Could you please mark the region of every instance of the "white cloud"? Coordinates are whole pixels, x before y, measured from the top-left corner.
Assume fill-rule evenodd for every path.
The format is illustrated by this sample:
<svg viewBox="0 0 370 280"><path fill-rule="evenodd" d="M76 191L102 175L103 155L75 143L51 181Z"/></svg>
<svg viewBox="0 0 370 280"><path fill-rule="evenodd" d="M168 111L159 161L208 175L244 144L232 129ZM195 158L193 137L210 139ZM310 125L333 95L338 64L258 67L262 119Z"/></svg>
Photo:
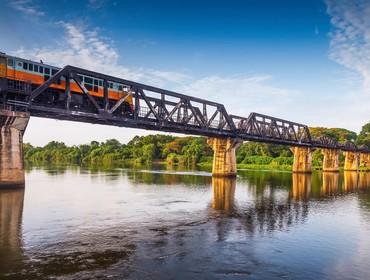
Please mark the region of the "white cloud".
<svg viewBox="0 0 370 280"><path fill-rule="evenodd" d="M119 56L118 51L114 48L110 42L100 37L97 31L88 31L83 28L73 24L64 22L57 23L65 29L65 37L59 42L57 47L42 47L34 49L19 48L14 54L18 56L38 60L42 59L43 61L56 66L72 65L107 74L137 81L155 84L157 86L162 86L166 83L180 83L187 79L187 75L180 73L147 69L137 69L125 67L119 64Z"/></svg>
<svg viewBox="0 0 370 280"><path fill-rule="evenodd" d="M227 76L214 75L195 80L188 84L183 86L181 90L188 95L198 96L224 104L229 113L234 114L238 114L246 117L250 112L255 111L278 115L281 107L291 103L293 96L299 94L298 92L270 85L272 77L267 75L245 75Z"/></svg>
<svg viewBox="0 0 370 280"><path fill-rule="evenodd" d="M328 14L331 16L331 22L335 30L330 35L331 39L330 46L330 58L361 75L363 79L364 90L369 93L370 91L370 2L367 0L346 1L326 0Z"/></svg>
<svg viewBox="0 0 370 280"><path fill-rule="evenodd" d="M10 6L14 9L23 13L26 15L31 16L35 16L37 17L45 15L45 13L39 9L33 4L32 0L14 0L10 2Z"/></svg>

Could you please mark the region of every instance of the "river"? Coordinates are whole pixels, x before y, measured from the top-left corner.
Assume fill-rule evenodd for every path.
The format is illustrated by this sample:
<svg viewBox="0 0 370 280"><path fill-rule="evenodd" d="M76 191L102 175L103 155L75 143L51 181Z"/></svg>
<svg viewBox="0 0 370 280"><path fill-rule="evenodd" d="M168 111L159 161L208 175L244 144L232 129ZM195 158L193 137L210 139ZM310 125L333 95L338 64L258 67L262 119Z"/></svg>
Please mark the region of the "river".
<svg viewBox="0 0 370 280"><path fill-rule="evenodd" d="M154 167L137 169L119 168L108 170L92 170L75 167L35 167L27 169L25 189L0 190L0 279L316 279L370 279L370 173L336 173L323 174L317 171L311 175L293 174L288 172L239 170L237 179L212 178L208 171L185 171Z"/></svg>

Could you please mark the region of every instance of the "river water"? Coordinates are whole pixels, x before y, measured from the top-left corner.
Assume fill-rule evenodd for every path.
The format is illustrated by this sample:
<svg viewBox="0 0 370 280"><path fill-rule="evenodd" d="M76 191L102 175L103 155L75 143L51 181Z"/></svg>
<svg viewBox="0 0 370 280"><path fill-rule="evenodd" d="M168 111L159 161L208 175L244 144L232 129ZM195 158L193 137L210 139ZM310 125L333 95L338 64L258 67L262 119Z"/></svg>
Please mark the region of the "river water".
<svg viewBox="0 0 370 280"><path fill-rule="evenodd" d="M298 175L286 172L238 170L238 179L212 179L209 172L169 170L164 168L96 170L89 170L76 167L58 168L32 168L27 171L25 189L9 190L0 190L0 279L345 279L370 279L370 174L354 173Z"/></svg>

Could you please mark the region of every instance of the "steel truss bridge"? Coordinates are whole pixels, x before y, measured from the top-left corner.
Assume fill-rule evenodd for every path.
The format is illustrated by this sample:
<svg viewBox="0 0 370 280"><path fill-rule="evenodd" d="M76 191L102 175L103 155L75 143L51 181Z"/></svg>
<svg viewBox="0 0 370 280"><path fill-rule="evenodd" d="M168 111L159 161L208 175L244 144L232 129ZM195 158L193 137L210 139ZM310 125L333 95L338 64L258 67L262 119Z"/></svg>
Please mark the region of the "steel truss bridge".
<svg viewBox="0 0 370 280"><path fill-rule="evenodd" d="M257 113L252 113L247 117L230 115L222 104L127 80L71 66L65 66L40 86L36 86L29 83L4 79L0 80L0 106L14 110L30 112L31 116L117 126L204 136L224 138L229 137L243 140L304 147L340 149L346 151L370 152L369 148L365 146L358 147L351 141L342 144L328 137L313 139L307 125L272 117ZM103 80L104 97L95 97L86 88L81 80L80 75L84 75ZM122 84L129 88L128 94L113 103L108 97L108 82L113 82ZM82 91L83 102L78 105L74 104L70 87L71 80L75 82ZM121 114L119 109L123 106L129 95L133 97L134 109L132 114ZM66 84L64 93L58 93L56 101L50 85L59 83L62 78Z"/></svg>

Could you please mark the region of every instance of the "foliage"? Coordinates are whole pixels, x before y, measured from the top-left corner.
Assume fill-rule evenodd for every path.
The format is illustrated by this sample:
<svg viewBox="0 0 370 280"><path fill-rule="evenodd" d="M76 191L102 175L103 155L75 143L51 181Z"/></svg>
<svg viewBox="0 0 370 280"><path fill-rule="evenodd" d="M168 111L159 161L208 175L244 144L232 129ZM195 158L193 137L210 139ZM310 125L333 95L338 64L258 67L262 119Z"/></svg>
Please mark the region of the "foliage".
<svg viewBox="0 0 370 280"><path fill-rule="evenodd" d="M358 145L367 145L370 149L370 122L366 124L362 127L360 134L358 135L357 142Z"/></svg>
<svg viewBox="0 0 370 280"><path fill-rule="evenodd" d="M355 141L358 135L354 132L346 129L340 128L333 128L315 127L311 127L310 130L311 135L313 138L317 138L323 136L327 136L333 138L338 141L338 142L343 143L347 141Z"/></svg>
<svg viewBox="0 0 370 280"><path fill-rule="evenodd" d="M127 144L123 144L113 138L101 143L93 140L91 143L77 146L67 146L61 142L52 141L43 147L34 147L30 144L24 144L24 155L26 161L37 162L43 162L85 164L99 164L108 165L128 161L140 163L150 163L154 161L164 161L171 165L195 165L200 163L205 164L212 164L213 152L208 145L205 137L177 137L165 135L149 135L145 136L135 136ZM276 167L283 166L290 166L293 162L293 156L288 146L275 145L271 144L252 142L245 142L238 150L236 155L237 163L243 165L255 166L259 165ZM328 136L332 137L340 142L351 141L356 141L357 144L365 144L370 146L370 123L366 123L362 128L358 138L355 132L340 128L324 128L322 127L310 128L312 137ZM323 157L320 149L313 151L313 166L318 167L322 166ZM339 161L343 162L343 157L341 156Z"/></svg>

